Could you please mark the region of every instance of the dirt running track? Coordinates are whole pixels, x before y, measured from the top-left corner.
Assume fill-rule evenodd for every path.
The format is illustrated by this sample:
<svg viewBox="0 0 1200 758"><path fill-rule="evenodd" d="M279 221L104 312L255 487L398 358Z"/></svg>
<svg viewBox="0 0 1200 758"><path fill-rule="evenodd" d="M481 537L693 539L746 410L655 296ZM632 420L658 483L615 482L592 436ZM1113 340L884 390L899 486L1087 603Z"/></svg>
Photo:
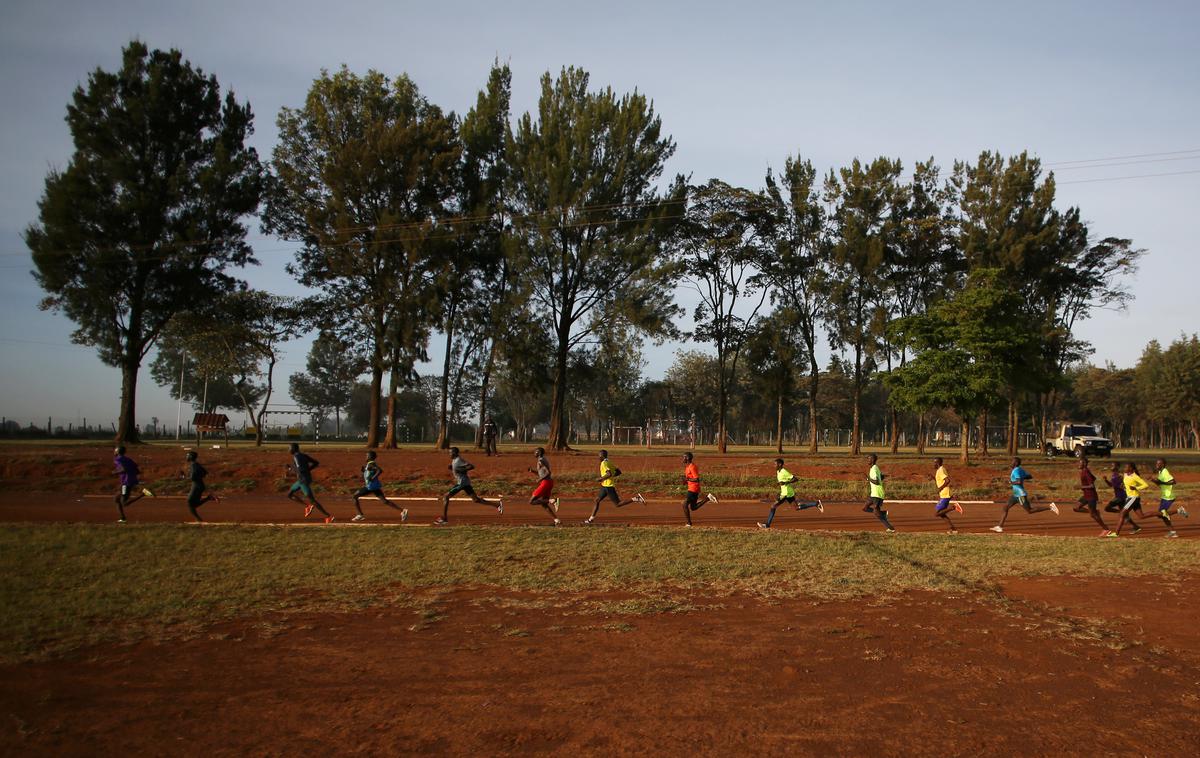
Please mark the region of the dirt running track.
<svg viewBox="0 0 1200 758"><path fill-rule="evenodd" d="M0 492L0 522L77 522L114 523L116 508L106 496L74 496L51 493L26 493ZM205 520L218 523L324 524L316 517L304 520L301 507L281 495L234 494L200 509ZM823 515L812 509L798 513L781 505L773 528L831 530L882 530L880 522L871 514L863 513L861 503L830 503ZM521 499L506 501L503 516L492 508L465 501L452 501L450 511L452 525L550 525L544 510ZM1071 512L1069 503L1063 505L1060 517L1047 512L1031 516L1014 507L1006 526L1006 533L1064 536L1098 536L1099 530L1087 515ZM645 505L636 504L617 509L607 502L602 505L596 524L603 526L683 525L681 505L673 500L652 500ZM766 518L768 503L739 501L708 504L692 515L696 527L755 527L755 522ZM144 499L127 508L129 522L176 522L192 520L181 496ZM932 516L933 505L898 504L890 506L890 520L899 531L945 531L944 522ZM954 517L961 533L986 532L998 519L1000 505L966 505L964 515ZM440 506L431 498L395 501L410 510L409 525L429 525L440 513ZM399 513L365 497L362 502L368 525L400 524ZM579 526L591 510L591 501L564 498L560 514L565 526ZM347 498L321 497L323 503L337 519L329 528L362 526L348 522L355 512ZM1200 538L1200 516L1194 519L1174 518L1180 538ZM1144 529L1135 539L1159 538L1166 535L1160 521L1155 517L1143 520ZM1117 524L1113 514L1104 514L1109 527Z"/></svg>
<svg viewBox="0 0 1200 758"><path fill-rule="evenodd" d="M868 603L787 601L774 605L747 598L711 599L706 610L649 616L576 615L567 607L535 608L527 595L488 600L469 590L434 596L436 615L394 608L342 614L289 617L273 624L225 624L191 640L89 650L61 661L0 667L0 753L14 756L124 754L182 755L409 754L556 754L989 755L1195 755L1200 744L1200 668L1196 576L1173 583L1109 580L1099 583L1065 578L1011 583L1002 597L916 593ZM1118 620L1118 631L1098 640L1081 635L1079 620L1095 615Z"/></svg>

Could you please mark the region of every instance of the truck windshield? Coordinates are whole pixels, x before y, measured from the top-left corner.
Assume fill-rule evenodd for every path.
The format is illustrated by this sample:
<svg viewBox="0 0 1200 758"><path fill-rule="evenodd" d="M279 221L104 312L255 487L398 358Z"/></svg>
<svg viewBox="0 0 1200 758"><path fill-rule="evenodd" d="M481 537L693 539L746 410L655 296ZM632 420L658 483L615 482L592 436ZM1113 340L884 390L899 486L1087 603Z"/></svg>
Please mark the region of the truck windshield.
<svg viewBox="0 0 1200 758"><path fill-rule="evenodd" d="M1095 428L1091 426L1072 425L1067 428L1067 436L1077 437L1082 436L1098 436Z"/></svg>

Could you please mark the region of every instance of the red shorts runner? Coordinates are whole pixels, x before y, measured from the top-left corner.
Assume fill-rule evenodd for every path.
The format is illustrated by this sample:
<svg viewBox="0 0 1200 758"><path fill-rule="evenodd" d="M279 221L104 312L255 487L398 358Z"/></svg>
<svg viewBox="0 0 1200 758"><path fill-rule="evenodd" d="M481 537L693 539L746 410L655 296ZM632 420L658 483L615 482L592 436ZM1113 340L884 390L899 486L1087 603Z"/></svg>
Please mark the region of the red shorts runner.
<svg viewBox="0 0 1200 758"><path fill-rule="evenodd" d="M545 479L540 481L532 494L531 498L544 498L548 499L552 493L554 484L553 479Z"/></svg>

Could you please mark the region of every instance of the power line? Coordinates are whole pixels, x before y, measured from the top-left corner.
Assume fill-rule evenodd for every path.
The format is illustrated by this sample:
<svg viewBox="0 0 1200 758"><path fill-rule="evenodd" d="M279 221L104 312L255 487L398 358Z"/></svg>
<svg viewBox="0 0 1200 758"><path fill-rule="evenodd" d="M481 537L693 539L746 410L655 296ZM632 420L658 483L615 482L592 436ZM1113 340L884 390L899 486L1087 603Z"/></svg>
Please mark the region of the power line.
<svg viewBox="0 0 1200 758"><path fill-rule="evenodd" d="M1183 171L1123 176L1076 180L1057 182L1059 184L1093 183L1097 182L1116 181L1131 179L1136 179L1158 177L1175 176L1200 173L1200 169Z"/></svg>
<svg viewBox="0 0 1200 758"><path fill-rule="evenodd" d="M1078 170L1083 170L1108 167L1141 165L1151 163L1156 163L1195 160L1200 160L1200 154L1194 155L1177 157L1130 161L1111 163L1101 163L1089 165L1083 165L1067 166L1057 169L1057 171Z"/></svg>
<svg viewBox="0 0 1200 758"><path fill-rule="evenodd" d="M1146 158L1162 156L1177 155L1200 152L1200 148L1196 149L1164 152L1140 154L1136 155L1114 156L1103 158L1073 160L1069 161L1060 161L1048 163L1044 163L1045 166L1054 166L1084 163L1092 163L1104 161L1121 160L1140 158Z"/></svg>

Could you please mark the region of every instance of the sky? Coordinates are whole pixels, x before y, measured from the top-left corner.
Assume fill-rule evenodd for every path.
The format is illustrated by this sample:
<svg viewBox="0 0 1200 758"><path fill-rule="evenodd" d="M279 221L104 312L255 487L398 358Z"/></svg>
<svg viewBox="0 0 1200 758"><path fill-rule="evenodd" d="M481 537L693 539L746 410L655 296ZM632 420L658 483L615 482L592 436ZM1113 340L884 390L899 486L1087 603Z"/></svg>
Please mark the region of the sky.
<svg viewBox="0 0 1200 758"><path fill-rule="evenodd" d="M1077 331L1095 346L1093 362L1132 365L1149 339L1169 340L1198 328L1194 298L1200 274L1192 216L1200 202L1200 60L1194 36L1200 25L1200 2L753 2L453 2L231 2L6 0L0 17L0 280L0 415L26 423L112 423L118 414L119 373L99 361L93 349L70 344L71 323L63 316L43 310L21 231L34 221L47 170L67 165L73 147L63 118L72 92L95 68L116 69L122 47L137 37L153 48L174 48L251 104L257 119L252 145L269 158L280 107L298 107L321 68L408 74L431 101L462 114L470 108L495 58L510 63L513 74L513 118L535 108L540 75L571 64L590 71L592 86L648 94L678 147L665 172L759 188L768 167L779 167L790 154L806 156L821 171L886 154L911 165L932 156L944 167L990 148L1011 155L1027 149L1056 172L1059 207L1079 206L1095 237L1126 237L1148 252L1131 287L1136 297L1126 312L1099 312ZM251 238L262 265L238 274L257 287L285 294L305 294L283 269L295 247L264 236L253 223ZM138 421L174 423L176 404L143 367L138 390ZM646 376L661 377L680 345L646 346ZM289 343L276 385L303 368L308 341Z"/></svg>

